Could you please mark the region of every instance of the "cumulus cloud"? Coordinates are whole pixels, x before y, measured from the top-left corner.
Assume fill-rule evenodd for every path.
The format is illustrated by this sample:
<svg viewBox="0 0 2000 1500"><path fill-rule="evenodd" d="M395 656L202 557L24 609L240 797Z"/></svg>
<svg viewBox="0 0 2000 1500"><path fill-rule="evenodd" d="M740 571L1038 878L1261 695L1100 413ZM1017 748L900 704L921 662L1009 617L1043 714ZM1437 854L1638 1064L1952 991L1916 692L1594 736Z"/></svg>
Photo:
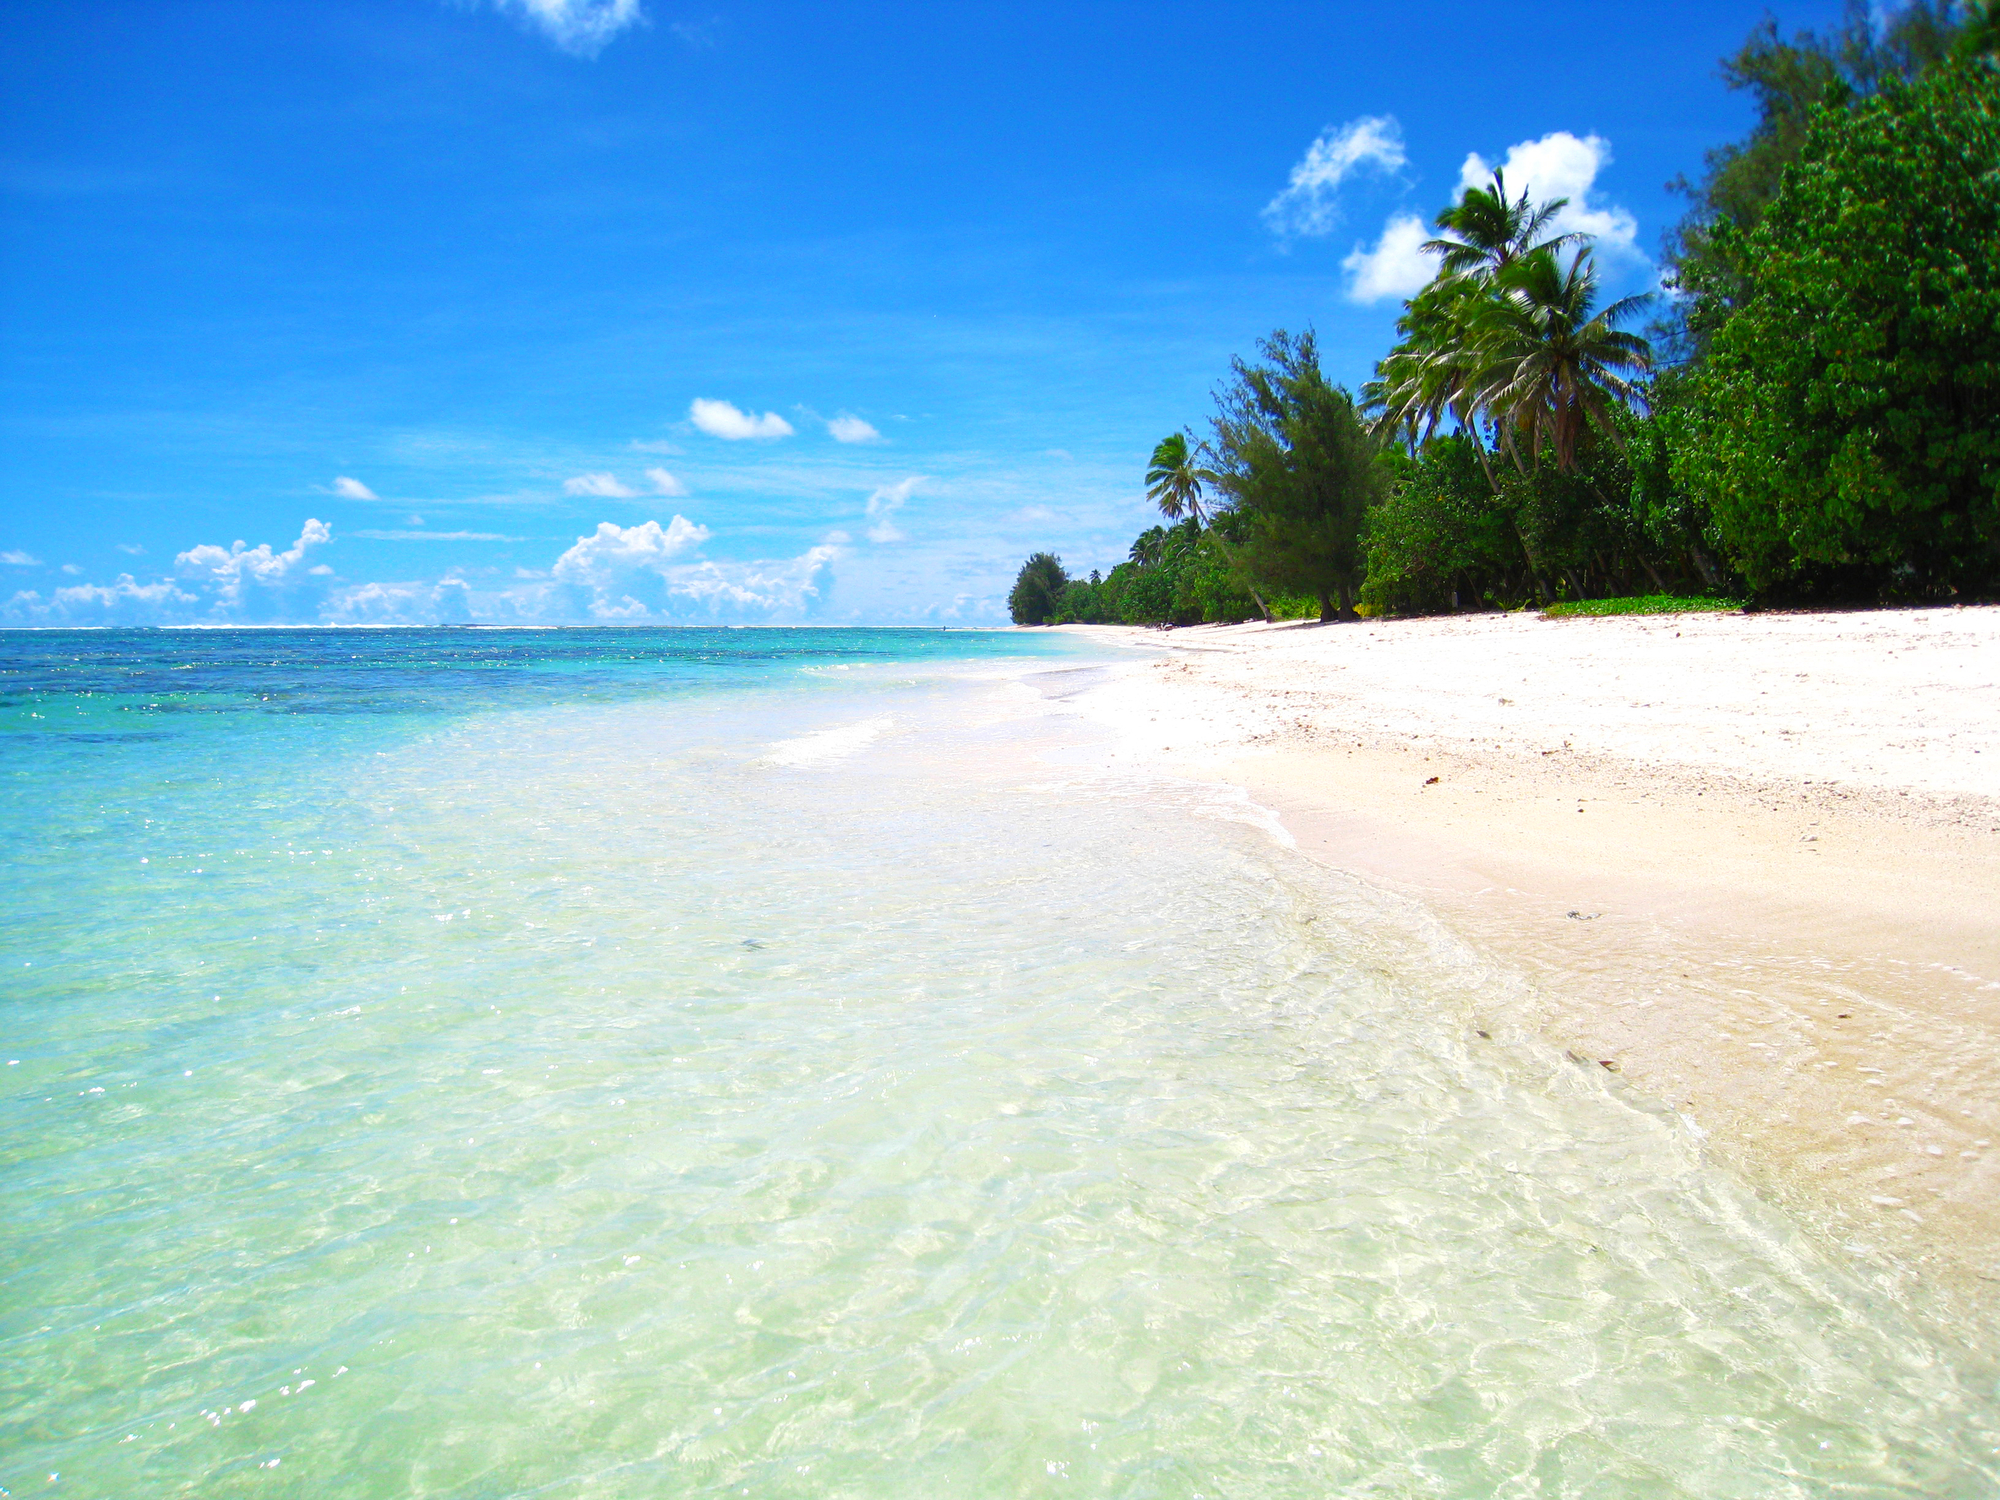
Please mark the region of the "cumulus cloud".
<svg viewBox="0 0 2000 1500"><path fill-rule="evenodd" d="M42 561L24 550L15 549L0 552L0 564L11 566L29 567L40 566Z"/></svg>
<svg viewBox="0 0 2000 1500"><path fill-rule="evenodd" d="M658 573L672 559L704 542L711 533L677 513L665 529L654 519L633 527L622 527L610 522L601 522L592 536L581 537L557 559L551 575L560 582L600 589L607 588L625 574L639 569Z"/></svg>
<svg viewBox="0 0 2000 1500"><path fill-rule="evenodd" d="M1386 172L1401 169L1408 161L1399 123L1390 116L1362 116L1337 129L1330 127L1311 143L1304 157L1292 167L1287 186L1262 210L1266 223L1281 236L1320 236L1331 232L1339 217L1338 191L1343 182L1360 170Z"/></svg>
<svg viewBox="0 0 2000 1500"><path fill-rule="evenodd" d="M638 0L496 0L497 8L514 14L542 33L560 49L577 56L594 57L620 31L646 20Z"/></svg>
<svg viewBox="0 0 2000 1500"><path fill-rule="evenodd" d="M506 607L524 617L580 617L609 622L657 619L766 619L806 614L820 597L826 572L841 554L845 538L836 534L792 559L733 561L694 560L686 556L710 536L708 530L676 514L665 528L653 520L632 528L601 522L593 536L582 537L556 560L548 584L527 584L507 595Z"/></svg>
<svg viewBox="0 0 2000 1500"><path fill-rule="evenodd" d="M627 499L636 497L637 492L621 482L612 473L590 473L566 479L563 486L565 493L569 495Z"/></svg>
<svg viewBox="0 0 2000 1500"><path fill-rule="evenodd" d="M1558 232L1581 232L1595 237L1599 250L1636 255L1637 221L1629 211L1616 205L1593 202L1591 195L1598 174L1613 160L1609 141L1597 135L1581 138L1565 130L1511 146L1499 167L1504 173L1508 194L1516 197L1525 189L1537 204L1561 197L1571 201L1553 223ZM1460 188L1486 187L1493 177L1494 165L1476 152L1467 155L1460 172Z"/></svg>
<svg viewBox="0 0 2000 1500"><path fill-rule="evenodd" d="M189 607L200 603L198 596L185 591L169 579L149 584L138 584L130 574L121 574L112 585L80 584L58 588L47 600L37 591L19 591L0 608L0 619L12 624L64 625L77 624L105 625L161 623L184 617Z"/></svg>
<svg viewBox="0 0 2000 1500"><path fill-rule="evenodd" d="M366 501L380 499L368 486L356 479L346 476L337 476L333 482L332 487L335 494L343 498Z"/></svg>
<svg viewBox="0 0 2000 1500"><path fill-rule="evenodd" d="M372 582L351 587L328 598L324 615L330 622L346 624L403 625L469 621L472 617L469 586L459 577L449 576L434 582Z"/></svg>
<svg viewBox="0 0 2000 1500"><path fill-rule="evenodd" d="M775 412L766 412L761 417L742 410L727 401L696 398L690 404L690 419L697 428L713 436L727 440L784 438L794 433L791 425Z"/></svg>
<svg viewBox="0 0 2000 1500"><path fill-rule="evenodd" d="M905 534L893 524L892 517L924 481L925 476L914 476L879 488L869 495L866 504L866 513L871 525L867 533L870 540L878 544L887 544L905 540Z"/></svg>
<svg viewBox="0 0 2000 1500"><path fill-rule="evenodd" d="M830 538L794 558L733 563L704 562L679 571L672 581L673 603L690 605L712 617L765 617L795 615L807 612L820 596L822 575L841 554L841 545ZM677 611L683 618L691 611L684 607Z"/></svg>
<svg viewBox="0 0 2000 1500"><path fill-rule="evenodd" d="M664 468L652 467L645 471L646 477L653 487L657 495L675 498L685 497L690 494L688 487L679 479Z"/></svg>
<svg viewBox="0 0 2000 1500"><path fill-rule="evenodd" d="M879 441L881 436L878 430L865 420L847 413L841 413L828 421L826 425L831 436L837 441L843 443L862 443Z"/></svg>
<svg viewBox="0 0 2000 1500"><path fill-rule="evenodd" d="M1422 248L1434 233L1416 214L1405 212L1392 215L1374 248L1357 245L1342 265L1350 273L1349 298L1358 303L1371 303L1392 297L1408 297L1426 285L1438 270L1436 257Z"/></svg>
<svg viewBox="0 0 2000 1500"><path fill-rule="evenodd" d="M215 544L202 544L176 555L176 567L182 574L212 587L220 609L234 609L253 597L283 588L295 573L301 573L308 548L331 540L331 527L316 519L307 519L296 542L280 553L267 544L249 549L239 538L228 551Z"/></svg>

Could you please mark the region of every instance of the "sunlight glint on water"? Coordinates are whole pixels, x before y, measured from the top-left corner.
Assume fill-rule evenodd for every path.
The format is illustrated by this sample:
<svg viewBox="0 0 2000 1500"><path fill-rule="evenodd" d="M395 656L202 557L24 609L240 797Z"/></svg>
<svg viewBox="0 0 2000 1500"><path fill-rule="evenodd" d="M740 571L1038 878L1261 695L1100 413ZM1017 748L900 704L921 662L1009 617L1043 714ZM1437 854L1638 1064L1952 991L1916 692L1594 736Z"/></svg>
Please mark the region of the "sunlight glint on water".
<svg viewBox="0 0 2000 1500"><path fill-rule="evenodd" d="M1307 866L1199 789L1116 779L1005 678L1094 659L1065 640L883 632L608 632L590 636L9 637L5 804L6 1060L0 1483L17 1495L1218 1495L1991 1496L1998 1475L1992 1376L1700 1163L1678 1123L1556 1065L1475 1041L1463 1015L1483 976L1392 903Z"/></svg>

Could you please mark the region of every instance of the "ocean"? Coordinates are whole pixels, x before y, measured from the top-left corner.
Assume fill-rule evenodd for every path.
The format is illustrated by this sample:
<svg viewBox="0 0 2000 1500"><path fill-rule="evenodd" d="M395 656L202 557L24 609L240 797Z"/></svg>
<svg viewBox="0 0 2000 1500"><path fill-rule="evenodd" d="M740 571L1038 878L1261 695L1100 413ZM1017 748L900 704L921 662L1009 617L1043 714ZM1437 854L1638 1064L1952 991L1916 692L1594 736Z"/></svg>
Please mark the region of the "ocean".
<svg viewBox="0 0 2000 1500"><path fill-rule="evenodd" d="M1689 1121L1524 1037L1481 1035L1472 1018L1516 977L1493 969L1407 901L1311 863L1241 794L1122 767L1108 733L1065 706L1125 656L1061 635L967 630L575 630L9 632L0 641L0 1487L9 1496L759 1496L1982 1497L2000 1492L2000 1406L1993 1363L1859 1255L1825 1242L1709 1165Z"/></svg>

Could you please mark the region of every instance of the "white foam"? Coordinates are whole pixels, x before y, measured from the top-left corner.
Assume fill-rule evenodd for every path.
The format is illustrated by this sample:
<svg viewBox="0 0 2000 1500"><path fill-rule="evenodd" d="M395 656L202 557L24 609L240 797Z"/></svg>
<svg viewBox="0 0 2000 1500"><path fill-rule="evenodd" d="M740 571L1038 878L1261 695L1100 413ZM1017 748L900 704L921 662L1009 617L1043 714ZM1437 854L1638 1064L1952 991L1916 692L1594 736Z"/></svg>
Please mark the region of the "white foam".
<svg viewBox="0 0 2000 1500"><path fill-rule="evenodd" d="M844 757L858 752L893 729L894 720L892 715L881 715L856 723L814 732L774 744L762 759L767 763L784 766L796 766L816 764Z"/></svg>

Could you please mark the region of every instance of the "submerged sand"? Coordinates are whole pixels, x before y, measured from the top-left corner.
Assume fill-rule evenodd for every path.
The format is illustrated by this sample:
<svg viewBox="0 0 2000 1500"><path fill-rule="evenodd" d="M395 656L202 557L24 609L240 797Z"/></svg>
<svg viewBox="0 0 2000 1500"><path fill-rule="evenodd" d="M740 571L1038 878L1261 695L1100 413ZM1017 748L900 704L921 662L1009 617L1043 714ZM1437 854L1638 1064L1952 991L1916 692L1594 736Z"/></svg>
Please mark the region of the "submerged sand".
<svg viewBox="0 0 2000 1500"><path fill-rule="evenodd" d="M1067 626L1135 647L1135 661L1073 704L1120 730L1119 755L1166 772L1232 781L1275 812L1305 853L1418 899L1460 937L1526 979L1510 993L1474 1001L1473 1033L1541 1039L1678 1110L1740 1176L1893 1277L1926 1279L1975 1296L2000 1276L2000 803L2000 607L1927 610L1546 620L1527 615L1159 631Z"/></svg>

